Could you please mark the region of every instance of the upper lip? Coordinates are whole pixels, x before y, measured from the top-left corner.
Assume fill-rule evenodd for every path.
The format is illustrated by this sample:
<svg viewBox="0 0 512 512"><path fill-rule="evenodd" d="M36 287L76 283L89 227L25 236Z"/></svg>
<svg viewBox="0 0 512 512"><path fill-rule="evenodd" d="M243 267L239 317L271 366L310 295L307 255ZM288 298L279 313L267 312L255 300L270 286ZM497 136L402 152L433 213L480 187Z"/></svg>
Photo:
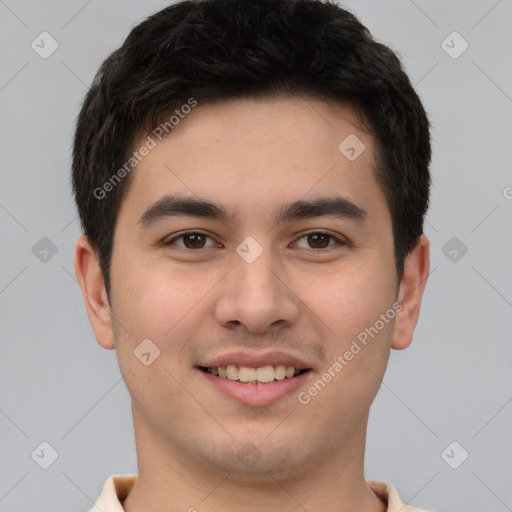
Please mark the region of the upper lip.
<svg viewBox="0 0 512 512"><path fill-rule="evenodd" d="M276 365L292 366L296 369L310 369L312 365L309 365L295 356L279 351L274 351L262 353L253 353L252 352L232 352L217 356L204 362L200 366L208 368L216 368L216 367L232 365L240 367L241 366L256 368L269 365L278 366Z"/></svg>

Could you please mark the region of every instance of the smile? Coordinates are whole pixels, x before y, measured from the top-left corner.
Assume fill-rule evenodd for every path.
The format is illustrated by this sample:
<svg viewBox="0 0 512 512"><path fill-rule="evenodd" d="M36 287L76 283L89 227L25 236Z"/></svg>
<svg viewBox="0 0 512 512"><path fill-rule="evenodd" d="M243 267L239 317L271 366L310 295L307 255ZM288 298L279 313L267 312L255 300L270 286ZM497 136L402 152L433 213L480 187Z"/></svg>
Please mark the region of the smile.
<svg viewBox="0 0 512 512"><path fill-rule="evenodd" d="M228 366L206 367L200 367L200 369L214 376L242 383L253 384L268 384L277 381L293 378L308 370L306 369L299 369L292 366L278 365L267 365L255 368L246 366L226 365Z"/></svg>

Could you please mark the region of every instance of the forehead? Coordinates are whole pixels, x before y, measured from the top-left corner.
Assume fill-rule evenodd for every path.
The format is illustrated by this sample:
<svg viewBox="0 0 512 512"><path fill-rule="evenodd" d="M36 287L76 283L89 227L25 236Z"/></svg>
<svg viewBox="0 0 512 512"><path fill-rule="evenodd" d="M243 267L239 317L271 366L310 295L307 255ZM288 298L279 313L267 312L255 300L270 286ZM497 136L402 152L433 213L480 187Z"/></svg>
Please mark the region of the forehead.
<svg viewBox="0 0 512 512"><path fill-rule="evenodd" d="M373 203L384 199L375 179L375 141L362 125L359 115L350 106L318 100L291 97L268 99L238 99L197 106L176 125L170 134L156 145L136 166L122 209L127 207L125 203L139 211L164 194L175 193L207 199L220 203L227 201L227 206L233 218L238 218L245 209L255 214L256 204L260 203L262 210L270 203L283 203L288 195L290 200L318 195L323 197L339 192L357 204L365 201L363 196Z"/></svg>
<svg viewBox="0 0 512 512"><path fill-rule="evenodd" d="M277 97L232 99L199 105L174 126L169 136L175 146L201 143L206 144L222 143L253 145L262 144L266 146L291 144L309 150L312 143L319 149L337 147L340 136L354 134L373 145L373 141L363 126L362 116L351 106L329 100L290 96L286 97Z"/></svg>

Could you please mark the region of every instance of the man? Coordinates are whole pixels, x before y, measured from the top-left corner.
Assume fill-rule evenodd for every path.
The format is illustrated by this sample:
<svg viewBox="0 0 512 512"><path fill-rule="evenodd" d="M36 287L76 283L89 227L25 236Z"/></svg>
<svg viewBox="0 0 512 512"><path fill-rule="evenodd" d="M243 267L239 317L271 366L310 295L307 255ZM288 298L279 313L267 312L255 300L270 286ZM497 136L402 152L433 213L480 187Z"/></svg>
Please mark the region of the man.
<svg viewBox="0 0 512 512"><path fill-rule="evenodd" d="M406 349L412 339L429 270L429 243L422 228L429 197L430 136L427 115L393 51L375 41L354 16L330 2L279 0L204 0L177 3L153 15L132 30L124 44L103 63L86 97L77 122L73 159L73 185L84 234L77 242L75 268L97 342L106 349L116 349L120 368L131 396L139 473L110 476L93 510L138 512L175 511L409 511L391 483L365 480L363 462L369 409L385 372L390 349Z"/></svg>

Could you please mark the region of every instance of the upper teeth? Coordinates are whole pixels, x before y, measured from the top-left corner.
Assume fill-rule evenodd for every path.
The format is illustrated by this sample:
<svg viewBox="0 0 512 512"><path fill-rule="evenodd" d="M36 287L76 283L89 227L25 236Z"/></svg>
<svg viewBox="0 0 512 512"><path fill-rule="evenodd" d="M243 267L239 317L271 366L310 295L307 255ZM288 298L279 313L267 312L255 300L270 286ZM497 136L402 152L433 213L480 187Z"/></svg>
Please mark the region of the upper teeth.
<svg viewBox="0 0 512 512"><path fill-rule="evenodd" d="M263 383L268 383L277 380L282 380L286 378L290 378L297 374L301 371L291 366L277 365L275 366L271 365L255 368L242 366L229 365L224 366L208 368L208 371L214 375L229 379L235 381L254 383L258 382Z"/></svg>

